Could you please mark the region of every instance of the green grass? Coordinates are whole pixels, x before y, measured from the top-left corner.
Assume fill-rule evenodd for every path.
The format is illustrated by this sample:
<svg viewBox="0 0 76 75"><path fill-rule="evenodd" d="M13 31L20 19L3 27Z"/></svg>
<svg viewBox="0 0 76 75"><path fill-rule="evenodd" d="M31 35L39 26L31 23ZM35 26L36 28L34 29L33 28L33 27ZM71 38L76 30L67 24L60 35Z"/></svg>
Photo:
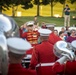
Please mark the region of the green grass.
<svg viewBox="0 0 76 75"><path fill-rule="evenodd" d="M50 17L44 17L40 16L39 18L38 16L38 20L40 24L40 26L42 22L51 23L55 23L57 27L58 26L64 26L64 18L60 18ZM19 26L23 24L28 21L30 21L34 19L34 17L30 16L26 16L28 17L16 17L14 18L16 22L17 22ZM76 26L76 20L73 20L71 17L71 27L74 23Z"/></svg>

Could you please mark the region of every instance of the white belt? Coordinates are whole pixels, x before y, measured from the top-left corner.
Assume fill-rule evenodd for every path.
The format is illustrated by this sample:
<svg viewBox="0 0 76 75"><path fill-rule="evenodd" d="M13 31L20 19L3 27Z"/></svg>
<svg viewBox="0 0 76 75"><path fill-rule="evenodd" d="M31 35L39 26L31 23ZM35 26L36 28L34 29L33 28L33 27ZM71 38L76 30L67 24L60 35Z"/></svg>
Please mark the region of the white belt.
<svg viewBox="0 0 76 75"><path fill-rule="evenodd" d="M53 66L54 65L54 61L53 63L40 63L36 65L36 67L45 66Z"/></svg>

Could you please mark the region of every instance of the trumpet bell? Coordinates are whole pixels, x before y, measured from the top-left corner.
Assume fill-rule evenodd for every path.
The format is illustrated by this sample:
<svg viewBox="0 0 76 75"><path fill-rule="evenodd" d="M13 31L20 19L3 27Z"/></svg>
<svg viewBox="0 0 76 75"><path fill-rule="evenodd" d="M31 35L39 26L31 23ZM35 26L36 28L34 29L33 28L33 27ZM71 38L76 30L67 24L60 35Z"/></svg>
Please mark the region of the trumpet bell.
<svg viewBox="0 0 76 75"><path fill-rule="evenodd" d="M7 37L15 36L19 36L19 28L17 24L14 20L14 19L6 15L2 14L0 14L0 33L5 35Z"/></svg>
<svg viewBox="0 0 76 75"><path fill-rule="evenodd" d="M69 45L64 41L59 41L55 43L53 53L54 51L54 53L58 58L62 57L62 53L67 52L64 50L68 50L65 48Z"/></svg>

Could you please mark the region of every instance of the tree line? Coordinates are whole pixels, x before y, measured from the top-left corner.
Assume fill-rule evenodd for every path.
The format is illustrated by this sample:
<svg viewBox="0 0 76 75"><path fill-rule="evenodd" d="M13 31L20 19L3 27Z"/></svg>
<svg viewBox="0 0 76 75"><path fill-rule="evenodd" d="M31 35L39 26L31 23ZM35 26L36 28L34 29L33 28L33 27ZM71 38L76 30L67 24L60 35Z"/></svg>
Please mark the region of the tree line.
<svg viewBox="0 0 76 75"><path fill-rule="evenodd" d="M26 9L32 8L34 5L34 4L37 5L37 16L40 16L40 12L39 14L40 10L39 6L42 5L48 5L49 4L51 9L50 13L52 14L49 16L53 17L53 8L57 3L58 2L62 4L63 5L63 9L64 9L66 2L67 1L72 4L74 4L76 1L76 0L0 0L0 11L2 14L2 10L5 11L10 9L8 8L12 8L12 16L14 17L17 11L19 5L21 5L21 8ZM62 17L63 15L63 10L62 12Z"/></svg>

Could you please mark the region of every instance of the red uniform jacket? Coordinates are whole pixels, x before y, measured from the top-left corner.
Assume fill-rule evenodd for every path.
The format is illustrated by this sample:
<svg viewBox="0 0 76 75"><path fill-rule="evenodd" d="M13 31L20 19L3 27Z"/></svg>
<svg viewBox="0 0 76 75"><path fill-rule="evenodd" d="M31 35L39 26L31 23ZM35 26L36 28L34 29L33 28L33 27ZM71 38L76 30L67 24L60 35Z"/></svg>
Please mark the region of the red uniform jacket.
<svg viewBox="0 0 76 75"><path fill-rule="evenodd" d="M38 38L39 34L38 31L31 31L30 33L30 31L22 33L24 32L20 29L20 36L21 38L25 38L28 42L30 42L31 45L34 46L38 44ZM32 49L31 49L27 51L26 54L32 54Z"/></svg>
<svg viewBox="0 0 76 75"><path fill-rule="evenodd" d="M58 62L56 63L55 64L52 69L53 69L54 72L57 73L68 75L76 75L76 61L71 61L73 62L68 61L66 64L62 65L61 66Z"/></svg>
<svg viewBox="0 0 76 75"><path fill-rule="evenodd" d="M21 64L11 64L9 65L8 74L6 75L36 75L36 71L34 70L30 70L23 68Z"/></svg>
<svg viewBox="0 0 76 75"><path fill-rule="evenodd" d="M49 42L54 45L56 42L62 40L61 38L57 36L53 33L51 33L49 37Z"/></svg>
<svg viewBox="0 0 76 75"><path fill-rule="evenodd" d="M40 44L35 46L35 48L34 48L31 61L30 66L31 69L35 69L36 65L40 63L51 63L55 61L55 56L53 52L53 45L48 42L49 41L45 41ZM41 67L37 68L37 74L40 75L55 75L52 71L51 66L47 66L49 67Z"/></svg>
<svg viewBox="0 0 76 75"><path fill-rule="evenodd" d="M38 31L30 31L22 33L24 32L20 29L20 37L22 38L26 38L26 40L30 42L32 44L38 44L38 35L39 35Z"/></svg>

